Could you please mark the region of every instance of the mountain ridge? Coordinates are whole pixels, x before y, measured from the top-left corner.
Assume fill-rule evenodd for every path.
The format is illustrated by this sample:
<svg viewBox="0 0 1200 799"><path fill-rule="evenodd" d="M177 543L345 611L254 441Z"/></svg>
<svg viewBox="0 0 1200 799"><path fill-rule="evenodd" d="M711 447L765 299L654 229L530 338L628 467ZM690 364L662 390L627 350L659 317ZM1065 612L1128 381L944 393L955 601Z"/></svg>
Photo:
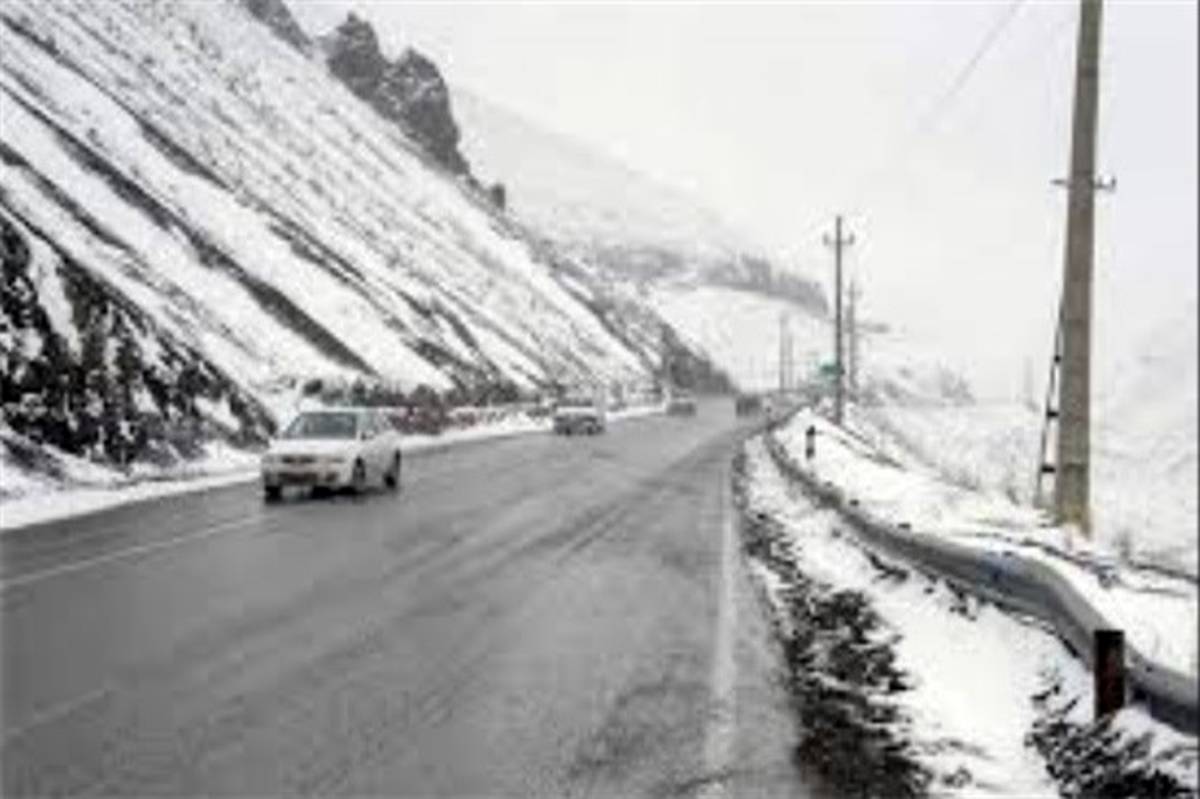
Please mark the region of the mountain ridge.
<svg viewBox="0 0 1200 799"><path fill-rule="evenodd" d="M146 448L112 441L157 438L166 423L252 440L270 433L281 396L312 376L372 377L412 388L471 391L505 383L517 390L576 380L649 380L656 355L632 348L559 283L520 230L498 215L491 203L452 174L430 169L423 149L332 79L323 65L247 17L241 4L142 3L120 0L89 10L68 2L17 2L0 7L0 219L4 223L4 317L0 322L5 424L120 462ZM174 384L194 372L210 376L203 402L159 396L149 385ZM85 293L53 288L78 283L82 273L110 311L96 318L84 312ZM57 387L51 368L66 356L80 376ZM115 326L125 331L87 359L75 341L107 340ZM109 434L79 432L107 425Z"/></svg>

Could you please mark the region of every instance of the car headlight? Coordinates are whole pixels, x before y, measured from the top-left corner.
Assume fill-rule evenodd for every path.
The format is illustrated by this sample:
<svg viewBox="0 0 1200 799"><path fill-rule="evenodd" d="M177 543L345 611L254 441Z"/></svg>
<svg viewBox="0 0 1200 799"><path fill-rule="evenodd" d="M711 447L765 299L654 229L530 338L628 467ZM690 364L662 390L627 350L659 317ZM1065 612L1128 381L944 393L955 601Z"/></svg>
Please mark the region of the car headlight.
<svg viewBox="0 0 1200 799"><path fill-rule="evenodd" d="M326 456L322 459L322 463L330 465L339 465L345 463L347 460L346 456L338 455L334 455L330 456Z"/></svg>

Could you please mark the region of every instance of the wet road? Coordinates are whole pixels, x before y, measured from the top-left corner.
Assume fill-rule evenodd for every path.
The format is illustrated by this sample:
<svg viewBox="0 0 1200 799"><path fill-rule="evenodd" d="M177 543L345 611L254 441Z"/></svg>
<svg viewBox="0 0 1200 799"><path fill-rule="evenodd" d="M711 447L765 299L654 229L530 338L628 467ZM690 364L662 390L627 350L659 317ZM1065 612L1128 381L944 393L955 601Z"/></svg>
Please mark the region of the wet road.
<svg viewBox="0 0 1200 799"><path fill-rule="evenodd" d="M806 795L788 758L794 735L783 692L774 683L777 661L736 548L728 492L730 460L744 433L727 402L708 402L695 419L651 417L613 424L606 436L574 439L535 434L410 455L402 493L263 503L254 484L120 508L80 520L0 534L3 667L3 786L5 795L343 794L473 796Z"/></svg>

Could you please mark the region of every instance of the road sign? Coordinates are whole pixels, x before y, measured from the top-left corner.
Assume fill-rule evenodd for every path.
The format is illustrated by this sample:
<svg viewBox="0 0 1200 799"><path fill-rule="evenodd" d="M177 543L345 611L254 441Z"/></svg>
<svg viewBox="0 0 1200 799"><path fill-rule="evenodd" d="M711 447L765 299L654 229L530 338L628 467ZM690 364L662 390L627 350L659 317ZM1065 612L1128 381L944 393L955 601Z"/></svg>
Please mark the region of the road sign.
<svg viewBox="0 0 1200 799"><path fill-rule="evenodd" d="M818 372L822 377L836 377L838 374L838 367L836 363L825 362L819 365Z"/></svg>

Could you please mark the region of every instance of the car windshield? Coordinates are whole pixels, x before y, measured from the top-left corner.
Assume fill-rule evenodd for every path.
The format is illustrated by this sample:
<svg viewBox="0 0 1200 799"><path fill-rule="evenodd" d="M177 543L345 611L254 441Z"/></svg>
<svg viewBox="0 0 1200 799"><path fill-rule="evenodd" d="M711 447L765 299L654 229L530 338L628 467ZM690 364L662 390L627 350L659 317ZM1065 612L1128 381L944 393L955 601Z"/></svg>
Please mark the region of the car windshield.
<svg viewBox="0 0 1200 799"><path fill-rule="evenodd" d="M305 413L298 416L284 432L283 437L289 439L353 439L357 431L357 415L353 413L340 413Z"/></svg>

